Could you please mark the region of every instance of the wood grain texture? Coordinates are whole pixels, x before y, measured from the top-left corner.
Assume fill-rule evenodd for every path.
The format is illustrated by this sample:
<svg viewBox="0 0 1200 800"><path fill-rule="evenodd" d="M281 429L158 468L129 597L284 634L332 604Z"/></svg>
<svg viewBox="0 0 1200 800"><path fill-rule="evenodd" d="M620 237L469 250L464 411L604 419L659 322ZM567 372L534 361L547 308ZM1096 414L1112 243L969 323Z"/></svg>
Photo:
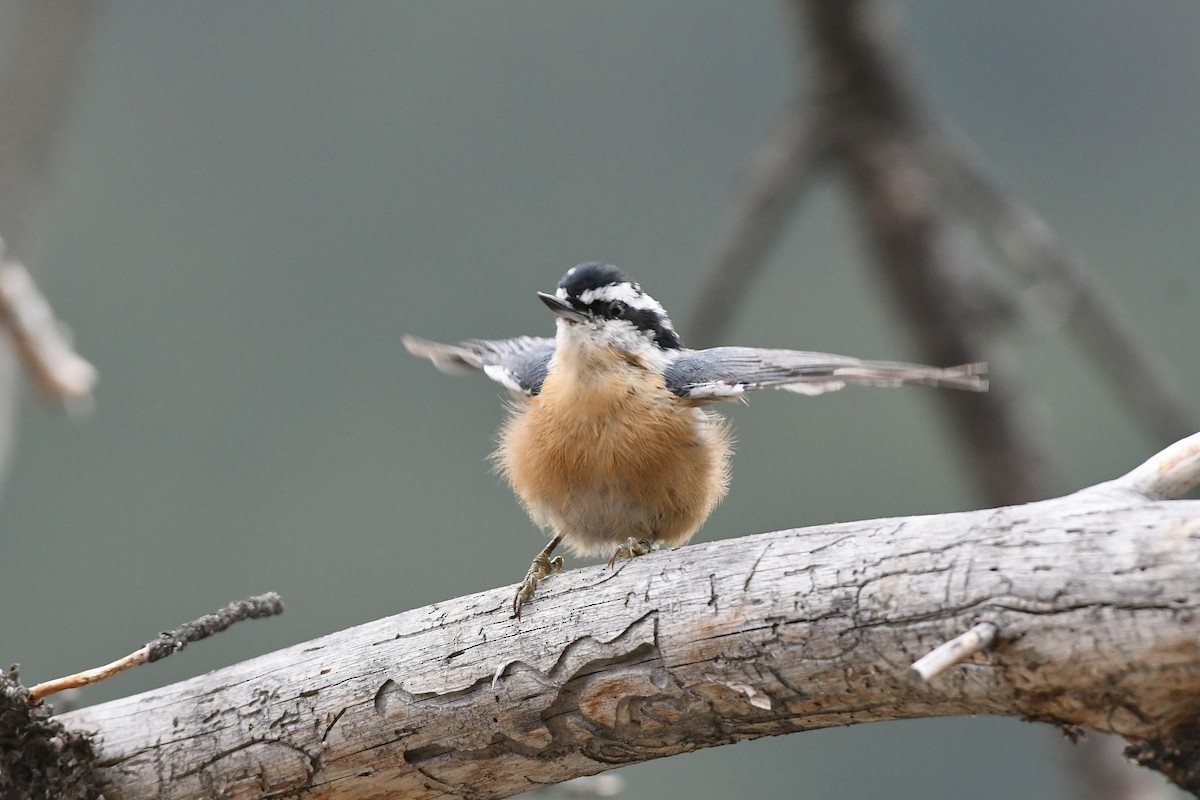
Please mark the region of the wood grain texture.
<svg viewBox="0 0 1200 800"><path fill-rule="evenodd" d="M968 714L1008 715L1116 732L1152 748L1194 725L1200 709L1200 501L1149 502L1094 490L1035 504L975 512L858 522L757 535L644 556L611 572L597 565L549 578L520 622L510 618L511 586L440 603L363 625L151 692L66 714L64 724L94 731L111 798L493 798L623 765L755 737L878 720ZM994 649L924 685L911 679L912 662L984 619L1000 631Z"/></svg>

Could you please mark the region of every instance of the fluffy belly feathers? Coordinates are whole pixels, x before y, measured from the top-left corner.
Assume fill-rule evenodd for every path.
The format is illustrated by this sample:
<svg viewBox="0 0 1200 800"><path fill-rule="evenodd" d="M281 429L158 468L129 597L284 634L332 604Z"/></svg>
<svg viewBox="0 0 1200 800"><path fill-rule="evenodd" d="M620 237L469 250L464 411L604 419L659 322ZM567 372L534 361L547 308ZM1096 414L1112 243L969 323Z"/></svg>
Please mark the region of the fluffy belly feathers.
<svg viewBox="0 0 1200 800"><path fill-rule="evenodd" d="M700 409L678 405L664 388L631 386L618 381L583 395L574 391L568 403L549 379L541 394L514 412L502 429L495 461L536 524L552 529L574 553L607 554L630 537L657 540L673 547L689 540L727 491L730 444L726 421Z"/></svg>

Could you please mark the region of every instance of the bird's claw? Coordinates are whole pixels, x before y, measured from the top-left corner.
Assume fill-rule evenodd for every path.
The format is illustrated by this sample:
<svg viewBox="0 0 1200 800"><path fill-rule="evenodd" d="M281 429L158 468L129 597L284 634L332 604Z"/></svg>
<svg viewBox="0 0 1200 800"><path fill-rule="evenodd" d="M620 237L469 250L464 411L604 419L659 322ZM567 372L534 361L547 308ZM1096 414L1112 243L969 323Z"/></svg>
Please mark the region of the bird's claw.
<svg viewBox="0 0 1200 800"><path fill-rule="evenodd" d="M529 570L517 591L513 601L513 613L516 618L520 619L522 606L533 597L539 582L554 572L561 572L564 568L564 559L560 556L550 558L548 554L543 551L534 559Z"/></svg>
<svg viewBox="0 0 1200 800"><path fill-rule="evenodd" d="M607 566L612 569L619 558L631 560L635 557L649 553L653 548L655 541L653 538L647 539L638 539L634 537L629 537L624 544L618 546L610 559Z"/></svg>

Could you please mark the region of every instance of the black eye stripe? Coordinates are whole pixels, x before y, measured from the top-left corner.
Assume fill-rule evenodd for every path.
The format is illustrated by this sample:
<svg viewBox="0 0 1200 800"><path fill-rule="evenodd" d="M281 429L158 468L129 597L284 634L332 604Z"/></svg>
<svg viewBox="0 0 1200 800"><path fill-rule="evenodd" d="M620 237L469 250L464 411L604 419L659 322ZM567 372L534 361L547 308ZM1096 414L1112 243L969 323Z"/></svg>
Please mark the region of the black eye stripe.
<svg viewBox="0 0 1200 800"><path fill-rule="evenodd" d="M559 283L560 296L577 309L588 313L596 319L620 319L628 321L638 329L650 335L658 346L665 349L677 349L682 346L665 313L651 308L639 308L621 300L595 299L584 305L582 295L609 287L629 286L638 297L642 295L641 288L616 267L598 262L577 265L565 275Z"/></svg>

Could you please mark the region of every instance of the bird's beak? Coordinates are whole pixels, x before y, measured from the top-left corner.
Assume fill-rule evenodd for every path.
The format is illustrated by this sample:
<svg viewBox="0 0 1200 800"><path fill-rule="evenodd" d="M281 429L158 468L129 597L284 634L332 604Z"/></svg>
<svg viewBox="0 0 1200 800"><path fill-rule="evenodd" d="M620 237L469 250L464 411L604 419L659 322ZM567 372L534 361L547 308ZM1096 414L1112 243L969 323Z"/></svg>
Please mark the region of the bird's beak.
<svg viewBox="0 0 1200 800"><path fill-rule="evenodd" d="M558 316L568 321L578 323L584 322L589 319L586 315L576 310L565 301L555 295L542 292L538 292L537 295L548 308Z"/></svg>

